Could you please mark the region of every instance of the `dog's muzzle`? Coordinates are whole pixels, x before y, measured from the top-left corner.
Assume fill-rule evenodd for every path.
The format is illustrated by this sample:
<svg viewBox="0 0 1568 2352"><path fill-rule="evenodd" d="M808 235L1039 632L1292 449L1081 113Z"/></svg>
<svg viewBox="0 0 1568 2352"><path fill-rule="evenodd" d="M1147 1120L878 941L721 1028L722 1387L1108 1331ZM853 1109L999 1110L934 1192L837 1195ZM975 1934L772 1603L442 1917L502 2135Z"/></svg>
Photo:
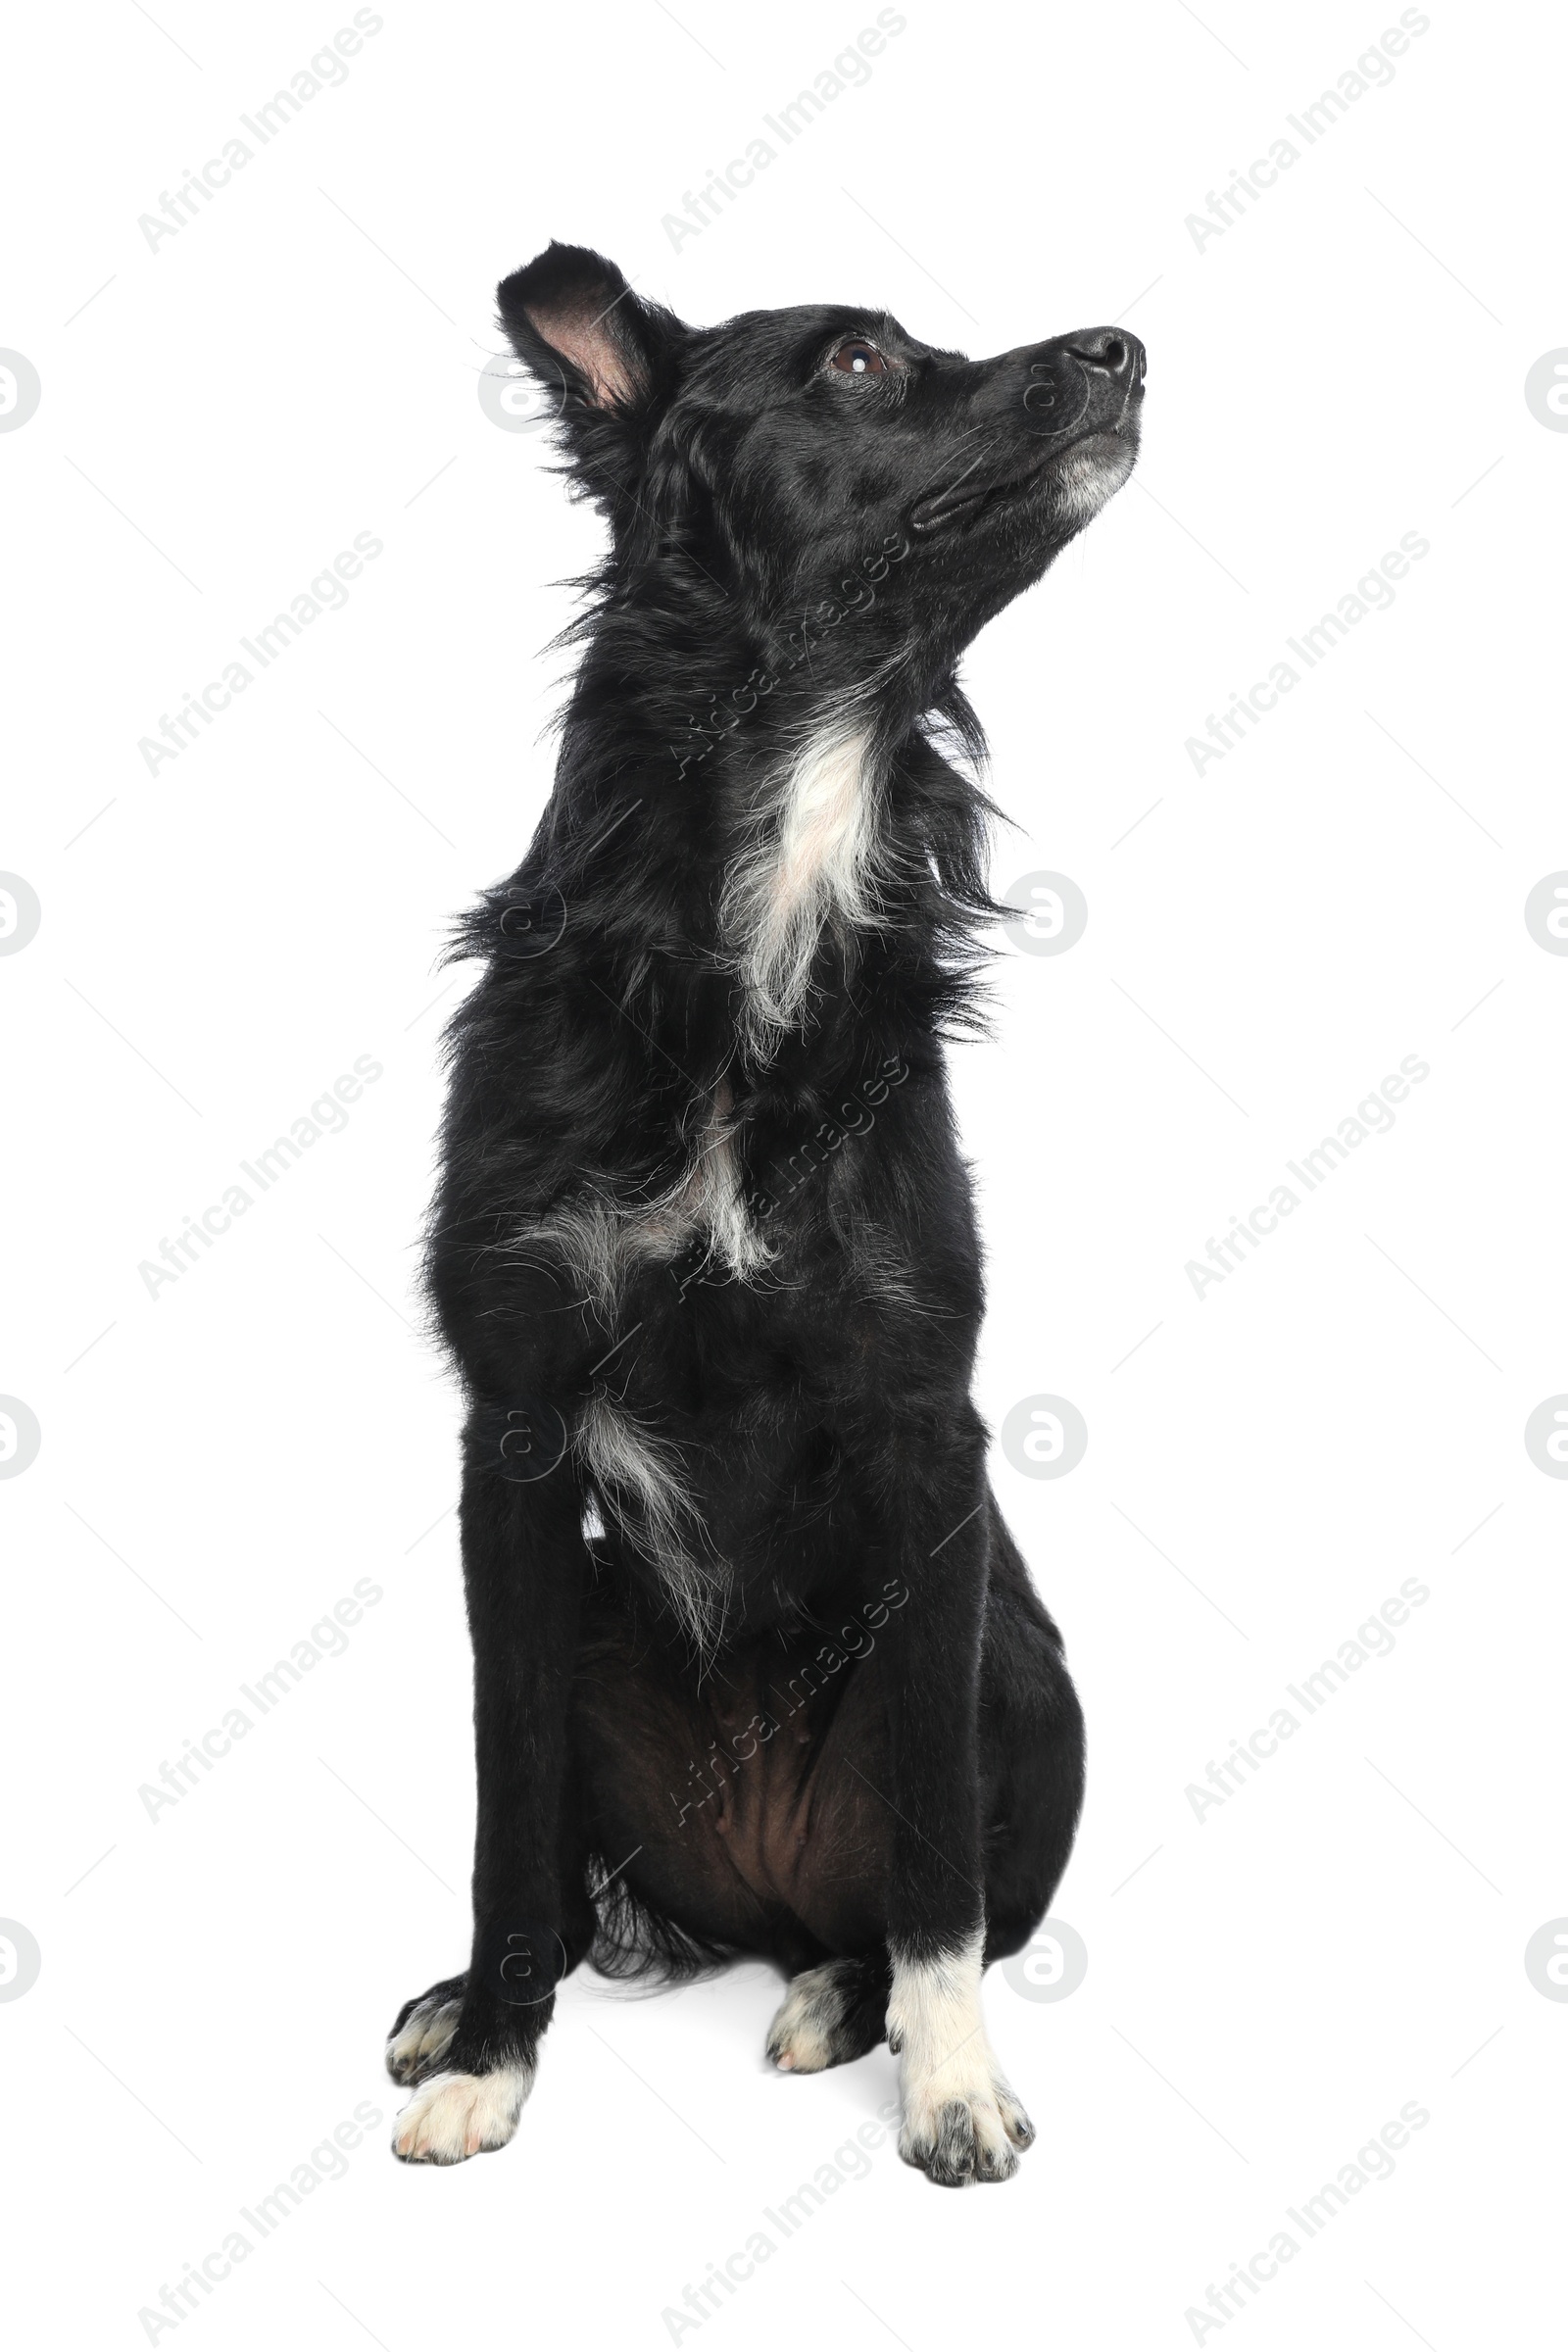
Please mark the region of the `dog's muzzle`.
<svg viewBox="0 0 1568 2352"><path fill-rule="evenodd" d="M1148 357L1140 340L1116 327L1098 327L1069 334L1008 356L999 364L975 414L981 449L952 479L924 494L909 511L913 531L924 536L1026 486L1050 459L1088 435L1117 432L1143 395ZM1010 442L1021 429L1023 445L1014 464L998 466L995 453L997 442Z"/></svg>

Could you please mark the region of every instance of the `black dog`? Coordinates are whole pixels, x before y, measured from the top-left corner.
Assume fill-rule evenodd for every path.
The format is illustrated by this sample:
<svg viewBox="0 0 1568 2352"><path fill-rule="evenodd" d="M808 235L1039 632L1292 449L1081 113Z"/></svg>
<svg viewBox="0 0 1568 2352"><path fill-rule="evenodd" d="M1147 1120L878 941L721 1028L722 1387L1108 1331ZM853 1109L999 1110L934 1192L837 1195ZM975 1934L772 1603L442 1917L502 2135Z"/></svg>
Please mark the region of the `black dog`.
<svg viewBox="0 0 1568 2352"><path fill-rule="evenodd" d="M812 2072L889 2041L902 2059L903 2154L944 2184L1006 2178L1033 2130L990 2052L978 2010L982 1967L1027 1940L1065 1867L1082 1794L1082 1721L1060 1647L987 1484L985 1432L968 1394L983 1294L975 1220L944 1078L943 1040L973 1026L990 807L968 774L983 747L955 666L981 625L1041 574L1133 469L1145 368L1136 339L1102 327L973 363L915 341L888 316L836 306L750 314L714 330L688 329L591 251L555 245L499 289L506 331L551 404L574 488L603 510L612 544L593 586L554 795L521 867L467 919L458 948L485 964L451 1030L452 1087L428 1264L432 1301L467 1395L461 1533L474 1659L478 1802L470 1968L404 2007L387 2052L392 2073L416 2088L393 2141L400 2156L440 2163L502 2145L515 2129L560 1978L587 1957L612 1974L766 1954L794 1978L766 2045L779 2067Z"/></svg>

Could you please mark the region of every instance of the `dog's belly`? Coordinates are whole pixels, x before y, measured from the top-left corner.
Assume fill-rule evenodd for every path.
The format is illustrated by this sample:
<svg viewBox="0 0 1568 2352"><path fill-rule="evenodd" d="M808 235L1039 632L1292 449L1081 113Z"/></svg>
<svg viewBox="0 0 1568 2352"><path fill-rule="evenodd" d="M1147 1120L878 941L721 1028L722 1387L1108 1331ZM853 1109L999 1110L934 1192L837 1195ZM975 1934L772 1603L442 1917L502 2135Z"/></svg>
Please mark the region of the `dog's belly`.
<svg viewBox="0 0 1568 2352"><path fill-rule="evenodd" d="M804 1951L853 1952L872 1948L882 1937L891 1848L886 1722L874 1651L856 1660L814 1632L722 1651L701 1678L610 1603L594 1611L575 1693L574 1744L588 1838L609 1868L637 1849L623 1876L648 1908L708 1939L748 1949L776 1950L794 1923Z"/></svg>

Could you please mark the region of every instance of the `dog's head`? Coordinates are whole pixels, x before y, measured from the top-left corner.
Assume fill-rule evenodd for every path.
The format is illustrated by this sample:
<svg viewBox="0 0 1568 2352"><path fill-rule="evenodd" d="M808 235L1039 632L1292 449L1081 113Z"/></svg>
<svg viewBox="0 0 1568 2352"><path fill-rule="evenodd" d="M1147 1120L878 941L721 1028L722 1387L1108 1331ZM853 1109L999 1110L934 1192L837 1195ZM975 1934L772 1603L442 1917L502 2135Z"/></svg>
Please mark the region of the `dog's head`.
<svg viewBox="0 0 1568 2352"><path fill-rule="evenodd" d="M612 564L620 593L658 597L660 574L693 564L748 612L787 626L811 600L873 581L883 620L872 636L899 635L950 661L989 617L1036 578L1129 476L1136 459L1146 361L1140 341L1118 328L1093 327L975 362L918 341L885 313L833 304L747 314L713 329L694 328L634 293L614 265L585 249L555 244L500 286L501 317L517 355L537 380L580 488L603 507L615 534Z"/></svg>

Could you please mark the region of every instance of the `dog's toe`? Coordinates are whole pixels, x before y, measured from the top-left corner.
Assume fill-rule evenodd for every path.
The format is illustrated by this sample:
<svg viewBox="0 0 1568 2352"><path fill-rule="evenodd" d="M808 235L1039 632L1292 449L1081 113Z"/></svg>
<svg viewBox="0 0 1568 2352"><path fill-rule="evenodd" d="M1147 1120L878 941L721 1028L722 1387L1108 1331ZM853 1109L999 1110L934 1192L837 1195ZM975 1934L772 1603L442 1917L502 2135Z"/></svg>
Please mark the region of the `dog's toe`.
<svg viewBox="0 0 1568 2352"><path fill-rule="evenodd" d="M437 1994L427 1994L405 2010L385 2049L387 2069L395 2082L412 2085L433 2071L456 2033L462 2006L461 1996L444 1998Z"/></svg>
<svg viewBox="0 0 1568 2352"><path fill-rule="evenodd" d="M480 2076L462 2074L437 2075L425 2082L397 2119L392 2141L393 2152L405 2162L454 2165L472 2155L501 2148L512 2138L534 2078L534 2068L513 2066Z"/></svg>
<svg viewBox="0 0 1568 2352"><path fill-rule="evenodd" d="M983 2182L1010 2179L1018 2168L1018 2158L1005 2108L999 2099L996 2110L984 2105L970 2114L976 2144L975 2178ZM1017 2146L1027 2145L1027 2141L1019 2140Z"/></svg>
<svg viewBox="0 0 1568 2352"><path fill-rule="evenodd" d="M1016 2172L1018 2160L996 2097L978 2094L933 2102L914 2097L908 2101L898 2149L905 2161L921 2170L938 2185L960 2186L1008 2179Z"/></svg>
<svg viewBox="0 0 1568 2352"><path fill-rule="evenodd" d="M863 2056L882 2038L885 1981L875 1961L842 1957L795 1976L772 2022L766 2041L766 2055L781 2072L811 2073Z"/></svg>
<svg viewBox="0 0 1568 2352"><path fill-rule="evenodd" d="M919 2119L907 2127L901 2140L901 2154L920 2167L937 2185L966 2186L975 2177L976 2141L969 2108L963 2101L954 2100L941 2105L928 2119Z"/></svg>
<svg viewBox="0 0 1568 2352"><path fill-rule="evenodd" d="M1036 2130L1025 2110L1007 2085L999 2081L995 2085L995 2094L1002 2121L1007 2136L1018 2149L1026 2149L1033 2143Z"/></svg>
<svg viewBox="0 0 1568 2352"><path fill-rule="evenodd" d="M835 2035L843 2021L846 2003L834 1967L830 1964L795 1976L770 2027L766 2046L767 2057L782 2071L808 2073L822 2070L836 2062Z"/></svg>

